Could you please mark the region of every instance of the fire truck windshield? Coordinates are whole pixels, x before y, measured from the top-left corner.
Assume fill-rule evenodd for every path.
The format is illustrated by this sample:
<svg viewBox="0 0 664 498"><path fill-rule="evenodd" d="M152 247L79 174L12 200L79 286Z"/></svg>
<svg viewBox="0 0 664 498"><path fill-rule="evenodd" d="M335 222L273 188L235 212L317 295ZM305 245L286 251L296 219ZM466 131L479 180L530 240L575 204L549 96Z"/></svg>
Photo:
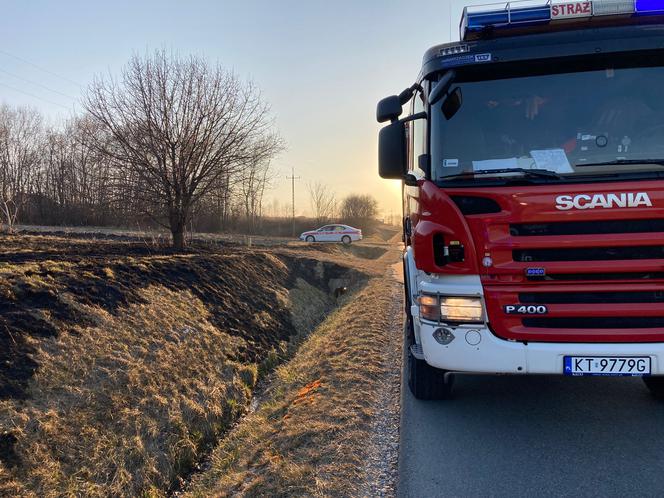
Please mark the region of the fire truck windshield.
<svg viewBox="0 0 664 498"><path fill-rule="evenodd" d="M450 90L460 87L463 103L452 116L444 114L444 99L432 107L430 120L431 134L432 179L440 183L456 182L461 178L481 182L491 179L515 177L509 171L544 170L558 174L549 177L572 181L581 176L620 175L664 170L664 67L616 67L550 74L540 71L535 75L523 74L523 67L518 75L488 73L492 79L479 78L476 73L461 74Z"/></svg>

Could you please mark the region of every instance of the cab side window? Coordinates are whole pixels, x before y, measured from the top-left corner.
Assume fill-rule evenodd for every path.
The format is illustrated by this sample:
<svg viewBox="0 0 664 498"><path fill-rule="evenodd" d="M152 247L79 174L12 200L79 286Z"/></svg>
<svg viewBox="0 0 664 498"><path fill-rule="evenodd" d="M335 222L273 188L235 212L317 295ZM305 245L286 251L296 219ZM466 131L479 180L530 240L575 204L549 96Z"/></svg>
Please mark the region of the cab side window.
<svg viewBox="0 0 664 498"><path fill-rule="evenodd" d="M425 171L420 168L419 160L420 156L427 154L427 144L426 119L418 119L411 122L411 142L410 146L411 152L410 156L411 162L411 170L419 177L425 177ZM424 98L422 92L417 92L413 98L413 114L417 114L425 111Z"/></svg>

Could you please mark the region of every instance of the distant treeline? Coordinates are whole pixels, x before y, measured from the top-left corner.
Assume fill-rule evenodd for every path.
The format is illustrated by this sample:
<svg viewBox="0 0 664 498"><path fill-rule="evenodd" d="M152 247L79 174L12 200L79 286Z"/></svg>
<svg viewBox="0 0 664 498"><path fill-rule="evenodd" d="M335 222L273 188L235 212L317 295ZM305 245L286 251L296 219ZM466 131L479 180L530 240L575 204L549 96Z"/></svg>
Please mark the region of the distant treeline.
<svg viewBox="0 0 664 498"><path fill-rule="evenodd" d="M18 223L45 225L151 227L159 225L162 220L155 217L153 202L145 196L145 179L125 168L119 167L114 159L98 151L93 145L105 131L87 116L74 117L60 129L46 128L41 115L35 109L2 105L0 110L0 221L6 228ZM237 230L241 228L250 232L256 229L262 214L263 197L271 177L270 161L266 160L246 161L241 167L230 168L214 180L215 185L194 204L189 224L203 231Z"/></svg>

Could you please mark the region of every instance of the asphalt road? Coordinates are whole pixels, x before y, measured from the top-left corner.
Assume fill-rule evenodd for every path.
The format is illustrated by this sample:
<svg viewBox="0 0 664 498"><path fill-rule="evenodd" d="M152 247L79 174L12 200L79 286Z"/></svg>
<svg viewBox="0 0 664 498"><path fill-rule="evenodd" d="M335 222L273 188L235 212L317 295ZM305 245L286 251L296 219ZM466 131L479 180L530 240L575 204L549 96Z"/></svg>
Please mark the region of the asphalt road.
<svg viewBox="0 0 664 498"><path fill-rule="evenodd" d="M492 496L527 497L552 496L664 496L664 403L653 400L639 378L579 378L492 376L457 376L454 400L435 402L415 401L405 385L402 391L402 408L398 497Z"/></svg>

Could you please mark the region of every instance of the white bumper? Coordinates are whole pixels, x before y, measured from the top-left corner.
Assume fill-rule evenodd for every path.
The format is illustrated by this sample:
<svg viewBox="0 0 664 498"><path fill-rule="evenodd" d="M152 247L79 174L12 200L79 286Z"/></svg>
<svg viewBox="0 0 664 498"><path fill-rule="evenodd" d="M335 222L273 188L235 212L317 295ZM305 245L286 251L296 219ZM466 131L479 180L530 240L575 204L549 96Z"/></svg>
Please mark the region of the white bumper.
<svg viewBox="0 0 664 498"><path fill-rule="evenodd" d="M416 343L420 345L425 361L432 366L450 371L486 373L535 374L563 374L563 356L651 356L651 375L664 375L664 343L541 343L533 342L527 343L503 340L495 336L486 325L451 326L420 320L418 305L414 304L411 308ZM422 292L445 295L484 297L479 276L454 276L428 275L416 269L411 248L408 248L404 256L407 271L405 276L408 280L411 291L411 303L417 303L417 295ZM434 332L441 327L449 328L455 338L448 344L440 344L434 337Z"/></svg>
<svg viewBox="0 0 664 498"><path fill-rule="evenodd" d="M497 338L487 328L470 326L448 327L456 338L446 345L439 344L432 335L439 326L422 321L419 325L419 337L425 359L428 364L441 369L464 372L490 373L537 374L563 374L563 356L648 356L652 357L651 370L652 375L664 375L664 343L611 344L565 343L525 343L507 341ZM473 345L477 340L479 336L480 342ZM420 320L415 320L416 326Z"/></svg>

